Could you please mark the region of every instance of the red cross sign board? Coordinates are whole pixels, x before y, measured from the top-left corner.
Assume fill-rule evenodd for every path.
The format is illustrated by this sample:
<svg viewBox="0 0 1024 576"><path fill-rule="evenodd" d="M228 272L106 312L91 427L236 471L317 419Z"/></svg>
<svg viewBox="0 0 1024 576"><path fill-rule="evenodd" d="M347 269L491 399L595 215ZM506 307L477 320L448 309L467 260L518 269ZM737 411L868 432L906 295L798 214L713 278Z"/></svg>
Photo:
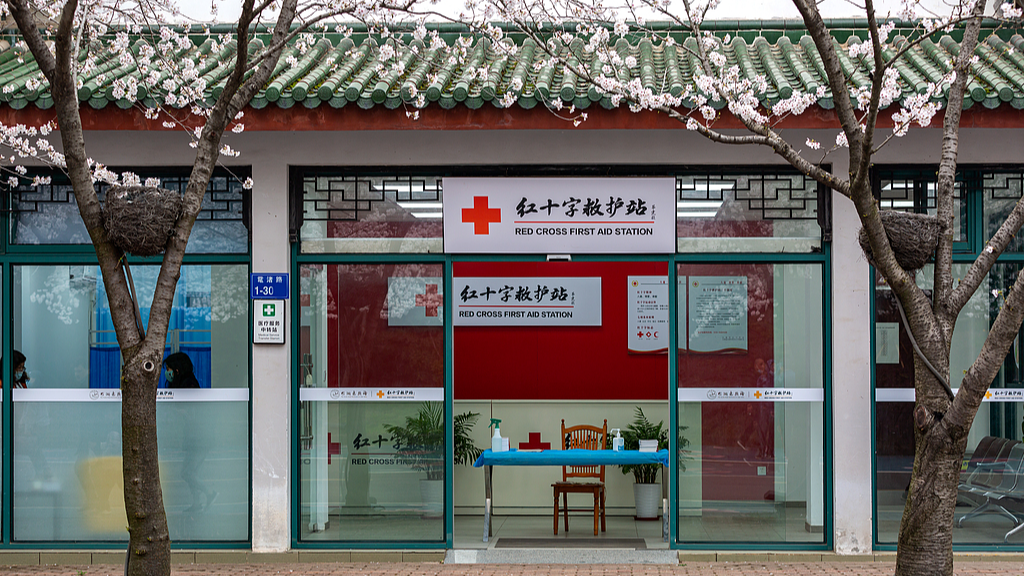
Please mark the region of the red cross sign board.
<svg viewBox="0 0 1024 576"><path fill-rule="evenodd" d="M586 253L673 253L675 249L675 183L673 178L444 178L443 214L445 251L451 253L518 253L563 254Z"/></svg>

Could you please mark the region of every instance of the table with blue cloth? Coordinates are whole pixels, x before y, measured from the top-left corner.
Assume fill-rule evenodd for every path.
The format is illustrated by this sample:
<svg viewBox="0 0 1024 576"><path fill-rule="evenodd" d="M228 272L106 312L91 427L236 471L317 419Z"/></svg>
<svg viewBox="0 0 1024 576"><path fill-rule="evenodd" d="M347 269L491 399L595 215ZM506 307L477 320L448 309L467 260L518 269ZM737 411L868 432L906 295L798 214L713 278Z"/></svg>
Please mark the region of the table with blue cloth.
<svg viewBox="0 0 1024 576"><path fill-rule="evenodd" d="M491 533L492 483L492 466L564 466L656 464L668 466L669 462L668 449L655 452L642 452L631 450L588 450L572 449L570 450L554 450L526 451L512 450L500 452L485 450L472 466L484 468L485 488L484 524L483 541L487 542ZM663 513L663 537L667 538L668 515Z"/></svg>

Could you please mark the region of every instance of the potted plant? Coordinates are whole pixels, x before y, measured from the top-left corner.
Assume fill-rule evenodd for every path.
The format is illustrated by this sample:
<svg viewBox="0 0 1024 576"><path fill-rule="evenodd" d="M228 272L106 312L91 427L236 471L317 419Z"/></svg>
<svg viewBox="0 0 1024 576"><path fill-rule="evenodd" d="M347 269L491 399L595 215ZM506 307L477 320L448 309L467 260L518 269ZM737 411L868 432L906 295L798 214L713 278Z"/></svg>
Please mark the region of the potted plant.
<svg viewBox="0 0 1024 576"><path fill-rule="evenodd" d="M426 517L439 517L443 512L444 473L445 469L444 446L444 413L443 404L439 402L423 402L415 415L406 417L404 426L386 425L385 428L392 437L392 442L399 446L397 454L414 469L425 472L427 477L421 480L420 484ZM473 444L470 434L479 414L470 412L454 415L453 423L454 433L454 464L470 464L483 452Z"/></svg>
<svg viewBox="0 0 1024 576"><path fill-rule="evenodd" d="M637 519L657 519L661 497L661 487L657 482L657 474L662 465L656 464L620 465L623 474L633 473L634 479L634 493ZM647 417L639 406L635 410L635 418L622 433L625 450L639 450L639 440L658 440L658 450L669 448L668 430L664 428L664 420L654 424ZM687 428L683 425L680 429L678 440L681 453L689 441L680 433Z"/></svg>

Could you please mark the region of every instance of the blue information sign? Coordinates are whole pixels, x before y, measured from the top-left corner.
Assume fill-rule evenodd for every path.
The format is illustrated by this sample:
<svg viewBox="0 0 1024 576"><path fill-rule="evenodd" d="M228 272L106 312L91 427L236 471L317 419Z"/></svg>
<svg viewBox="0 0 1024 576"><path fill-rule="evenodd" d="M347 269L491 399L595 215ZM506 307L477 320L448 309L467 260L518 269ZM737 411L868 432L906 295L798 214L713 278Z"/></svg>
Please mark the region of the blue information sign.
<svg viewBox="0 0 1024 576"><path fill-rule="evenodd" d="M250 295L251 299L266 299L285 300L289 298L289 273L250 273Z"/></svg>

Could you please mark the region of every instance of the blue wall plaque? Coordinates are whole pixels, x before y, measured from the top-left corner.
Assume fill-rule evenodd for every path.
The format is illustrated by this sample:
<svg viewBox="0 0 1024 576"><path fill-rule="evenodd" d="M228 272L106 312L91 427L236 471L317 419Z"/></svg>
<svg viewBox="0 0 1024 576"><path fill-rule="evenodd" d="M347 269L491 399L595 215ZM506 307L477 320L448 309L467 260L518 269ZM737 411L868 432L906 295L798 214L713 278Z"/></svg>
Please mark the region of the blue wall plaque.
<svg viewBox="0 0 1024 576"><path fill-rule="evenodd" d="M250 295L251 299L268 299L287 300L289 297L289 273L250 273Z"/></svg>

